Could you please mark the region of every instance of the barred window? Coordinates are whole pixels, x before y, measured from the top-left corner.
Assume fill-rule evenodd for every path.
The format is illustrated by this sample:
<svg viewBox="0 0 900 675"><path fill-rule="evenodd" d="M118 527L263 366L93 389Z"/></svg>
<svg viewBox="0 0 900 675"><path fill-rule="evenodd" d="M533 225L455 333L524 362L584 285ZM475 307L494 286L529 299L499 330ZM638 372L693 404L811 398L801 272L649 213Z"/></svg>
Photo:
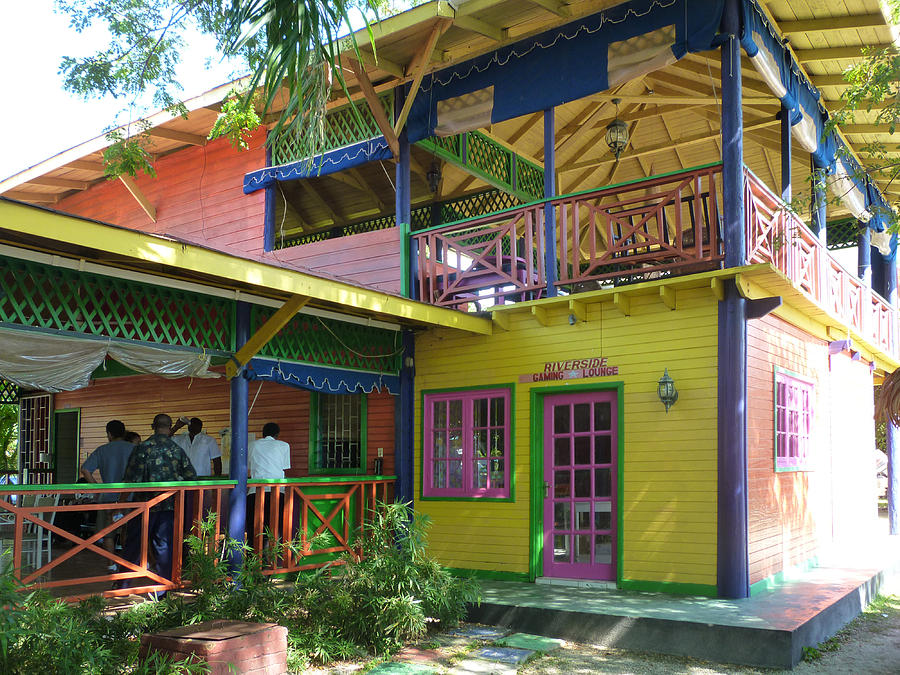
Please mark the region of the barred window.
<svg viewBox="0 0 900 675"><path fill-rule="evenodd" d="M775 467L777 471L792 470L799 471L811 469L811 443L813 419L814 385L810 382L784 370L776 369L775 374Z"/></svg>
<svg viewBox="0 0 900 675"><path fill-rule="evenodd" d="M314 447L312 469L319 472L357 472L365 469L365 396L361 394L332 394L318 393L315 397L316 412L315 410Z"/></svg>

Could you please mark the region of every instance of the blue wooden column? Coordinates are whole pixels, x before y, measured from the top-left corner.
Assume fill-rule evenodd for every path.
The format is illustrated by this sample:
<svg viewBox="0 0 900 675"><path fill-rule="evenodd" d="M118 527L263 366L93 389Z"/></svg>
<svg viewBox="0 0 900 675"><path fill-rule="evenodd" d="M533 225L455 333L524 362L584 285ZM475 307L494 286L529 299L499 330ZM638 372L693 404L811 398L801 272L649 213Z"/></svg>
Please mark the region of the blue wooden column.
<svg viewBox="0 0 900 675"><path fill-rule="evenodd" d="M395 448L395 473L397 477L395 488L395 498L400 501L413 502L413 487L414 453L413 439L414 419L414 378L415 374L414 355L414 333L406 329L402 335L402 361L400 375L400 392L397 402L397 411L396 420L398 441Z"/></svg>
<svg viewBox="0 0 900 675"><path fill-rule="evenodd" d="M792 159L791 155L792 149L791 124L791 112L787 109L783 107L779 113L780 121L781 143L780 153L781 155L781 195L784 202L789 204L792 199Z"/></svg>
<svg viewBox="0 0 900 675"><path fill-rule="evenodd" d="M718 360L718 461L717 584L719 597L740 598L749 597L747 432L746 419L747 381L746 377L747 355L746 300L740 295L734 281L725 283L724 299L719 303L718 330L719 345ZM730 36L721 48L723 192L725 267L737 267L746 264L746 239L744 221L743 182L742 91L739 33L740 23L740 0L727 0L722 23L723 32Z"/></svg>
<svg viewBox="0 0 900 675"><path fill-rule="evenodd" d="M900 534L900 479L900 472L898 448L900 444L900 428L888 422L886 428L887 475L888 480L887 493L889 532L892 536ZM884 297L892 307L897 308L898 293L897 288L897 253L895 252L884 258L883 291Z"/></svg>
<svg viewBox="0 0 900 675"><path fill-rule="evenodd" d="M823 246L827 246L827 204L824 169L817 169L811 159L811 168L813 177L812 192L812 219L819 239Z"/></svg>
<svg viewBox="0 0 900 675"><path fill-rule="evenodd" d="M862 224L863 229L858 238L858 278L867 286L872 287L871 230L866 224Z"/></svg>
<svg viewBox="0 0 900 675"><path fill-rule="evenodd" d="M228 537L244 543L246 529L245 525L247 492L248 446L248 396L249 382L240 371L230 382L231 455L229 470L229 477L238 483L231 491L229 498ZM236 304L235 339L235 350L240 349L250 337L250 304L239 300ZM231 553L229 568L234 571L240 568L243 558L241 549L236 547Z"/></svg>
<svg viewBox="0 0 900 675"><path fill-rule="evenodd" d="M415 262L417 253L410 238L411 224L410 145L405 125L398 137L399 143L399 155L395 171L395 207L396 223L399 231L401 250L401 295L408 298L414 298L416 294L415 275ZM398 87L395 94L395 110L399 112L402 108L406 93L400 91L404 88Z"/></svg>
<svg viewBox="0 0 900 675"><path fill-rule="evenodd" d="M551 204L547 203L544 210L544 218L545 264L547 288L547 297L553 297L557 295L556 285L557 279L557 255L556 251L557 233L555 210ZM555 111L552 107L544 110L544 193L545 199L550 199L556 196L555 141Z"/></svg>

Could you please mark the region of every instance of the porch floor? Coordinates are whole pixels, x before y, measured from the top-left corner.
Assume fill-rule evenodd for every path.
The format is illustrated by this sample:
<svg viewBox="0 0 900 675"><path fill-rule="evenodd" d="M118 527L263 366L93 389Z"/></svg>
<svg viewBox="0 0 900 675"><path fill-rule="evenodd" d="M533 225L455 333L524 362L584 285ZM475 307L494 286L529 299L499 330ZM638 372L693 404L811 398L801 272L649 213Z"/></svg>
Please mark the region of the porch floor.
<svg viewBox="0 0 900 675"><path fill-rule="evenodd" d="M482 581L483 603L471 609L468 619L541 635L632 650L681 655L718 662L791 669L802 658L804 646L814 646L833 635L860 612L878 592L900 590L900 537L878 536L862 546L848 546L822 560L817 568L795 573L746 599L736 600L572 586L493 581Z"/></svg>

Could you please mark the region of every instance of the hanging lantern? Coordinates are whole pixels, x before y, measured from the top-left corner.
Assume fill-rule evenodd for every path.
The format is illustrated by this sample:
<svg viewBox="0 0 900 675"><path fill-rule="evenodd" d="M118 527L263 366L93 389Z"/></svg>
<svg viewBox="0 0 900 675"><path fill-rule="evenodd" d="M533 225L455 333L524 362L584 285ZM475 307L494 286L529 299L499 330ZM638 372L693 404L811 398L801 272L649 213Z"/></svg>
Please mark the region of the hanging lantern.
<svg viewBox="0 0 900 675"><path fill-rule="evenodd" d="M658 382L658 397L664 405L667 414L669 409L678 400L678 393L673 380L668 373L666 368L663 375Z"/></svg>
<svg viewBox="0 0 900 675"><path fill-rule="evenodd" d="M629 140L629 133L627 124L618 118L618 107L621 99L615 98L611 100L616 106L616 117L607 127L605 138L607 144L617 161L627 145Z"/></svg>
<svg viewBox="0 0 900 675"><path fill-rule="evenodd" d="M426 180L432 193L436 193L442 178L440 164L434 160L426 174Z"/></svg>

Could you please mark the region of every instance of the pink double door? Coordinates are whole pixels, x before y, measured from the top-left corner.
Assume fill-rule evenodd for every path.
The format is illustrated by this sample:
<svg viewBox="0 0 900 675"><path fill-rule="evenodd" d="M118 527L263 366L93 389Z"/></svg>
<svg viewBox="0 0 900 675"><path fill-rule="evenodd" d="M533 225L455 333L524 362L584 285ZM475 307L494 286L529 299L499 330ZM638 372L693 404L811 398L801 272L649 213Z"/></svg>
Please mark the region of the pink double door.
<svg viewBox="0 0 900 675"><path fill-rule="evenodd" d="M617 494L617 392L611 391L547 396L544 400L544 545L543 570L546 577L600 580L616 580Z"/></svg>

